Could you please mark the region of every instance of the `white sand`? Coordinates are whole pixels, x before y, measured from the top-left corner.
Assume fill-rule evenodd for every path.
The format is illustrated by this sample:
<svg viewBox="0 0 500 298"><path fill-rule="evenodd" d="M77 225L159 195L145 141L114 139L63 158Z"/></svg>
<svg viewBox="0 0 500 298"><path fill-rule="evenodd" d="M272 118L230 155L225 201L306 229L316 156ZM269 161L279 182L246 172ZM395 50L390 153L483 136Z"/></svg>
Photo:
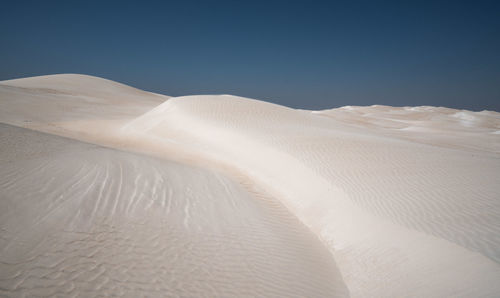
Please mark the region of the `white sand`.
<svg viewBox="0 0 500 298"><path fill-rule="evenodd" d="M0 120L4 123L49 132L81 139L88 137L94 139L102 138L106 139L109 132L113 132L125 123L164 102L169 97L140 90L108 80L84 75L64 74L3 81L0 82ZM89 122L94 127L89 127ZM62 123L71 123L66 125Z"/></svg>
<svg viewBox="0 0 500 298"><path fill-rule="evenodd" d="M397 108L380 106L352 107L316 112L292 109L251 99L225 95L167 98L97 78L74 75L60 75L0 82L0 122L69 137L115 148L149 154L162 159L182 161L184 165L98 147L87 152L88 145L64 139L67 154L45 154L49 136L3 126L2 143L13 140L2 152L1 209L2 272L0 288L7 294L24 294L43 289L79 294L108 293L119 287L128 297L143 293L151 295L164 293L199 296L202 292L220 296L249 295L388 297L471 297L500 296L500 114L486 111L478 113L433 107ZM71 232L82 230L92 236L76 240L100 251L102 255L83 250L85 262L72 255L74 251L65 235L66 227ZM86 266L66 269L81 262L101 268L103 280L68 278L72 274L85 276ZM13 154L18 147L34 148L32 152ZM32 231L36 217L47 223ZM48 234L57 239L52 247L45 244ZM42 262L54 270L48 275L37 262ZM174 202L167 213L159 202ZM99 175L108 177L104 186L95 180ZM125 207L134 205L138 192L143 196L136 208ZM93 237L107 240L106 246L93 241ZM324 252L315 237L319 237L329 254ZM137 278L137 284L126 286L131 277ZM238 237L236 251L231 237ZM166 222L178 227L172 232ZM176 257L180 252L185 254L180 262ZM50 184L47 176L58 182ZM116 247L133 247L124 251ZM197 210L197 216L186 210ZM232 217L229 225L223 220Z"/></svg>
<svg viewBox="0 0 500 298"><path fill-rule="evenodd" d="M249 187L245 188L216 172L118 151L15 127L0 124L0 183L2 199L0 203L0 224L2 228L0 242L0 296L108 295L147 296L257 296L261 295L282 296L345 296L346 290L334 261L319 241L278 202Z"/></svg>

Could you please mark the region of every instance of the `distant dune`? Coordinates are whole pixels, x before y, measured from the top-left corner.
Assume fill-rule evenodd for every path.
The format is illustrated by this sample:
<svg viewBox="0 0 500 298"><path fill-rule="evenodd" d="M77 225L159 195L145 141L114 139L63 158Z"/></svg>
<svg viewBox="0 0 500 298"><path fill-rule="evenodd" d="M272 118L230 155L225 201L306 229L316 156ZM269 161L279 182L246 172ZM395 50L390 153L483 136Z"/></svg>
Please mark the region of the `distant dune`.
<svg viewBox="0 0 500 298"><path fill-rule="evenodd" d="M0 81L0 224L0 294L7 296L99 295L152 296L418 297L500 297L500 113L488 111L476 112L437 107L350 107L321 111L297 110L257 100L228 95L198 95L173 98L144 91L104 79L81 75L67 74Z"/></svg>

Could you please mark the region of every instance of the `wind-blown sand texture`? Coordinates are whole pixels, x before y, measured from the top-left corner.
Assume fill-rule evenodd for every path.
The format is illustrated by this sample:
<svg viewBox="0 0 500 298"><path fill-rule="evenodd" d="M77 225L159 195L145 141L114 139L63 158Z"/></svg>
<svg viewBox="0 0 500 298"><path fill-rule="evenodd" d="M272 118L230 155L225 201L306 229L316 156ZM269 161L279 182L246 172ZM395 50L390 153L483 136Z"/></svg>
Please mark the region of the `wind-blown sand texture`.
<svg viewBox="0 0 500 298"><path fill-rule="evenodd" d="M297 110L252 99L226 95L202 95L171 98L139 90L104 79L80 75L55 75L0 82L0 174L0 293L8 296L41 295L210 296L388 297L497 297L500 293L500 113L487 111L474 112L432 107L350 107L321 111Z"/></svg>

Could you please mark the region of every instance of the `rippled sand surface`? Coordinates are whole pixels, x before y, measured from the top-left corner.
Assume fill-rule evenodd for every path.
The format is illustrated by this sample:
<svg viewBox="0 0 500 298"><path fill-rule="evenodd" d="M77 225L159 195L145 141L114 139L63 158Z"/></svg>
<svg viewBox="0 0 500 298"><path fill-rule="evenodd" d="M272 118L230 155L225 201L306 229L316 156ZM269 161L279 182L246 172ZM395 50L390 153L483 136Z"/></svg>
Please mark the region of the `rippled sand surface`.
<svg viewBox="0 0 500 298"><path fill-rule="evenodd" d="M347 292L334 262L328 252L314 236L277 201L251 188L246 188L216 172L105 148L11 126L0 125L0 186L2 197L0 202L1 250L0 294L8 296L70 296L74 295L87 296L104 295L149 296L345 296Z"/></svg>

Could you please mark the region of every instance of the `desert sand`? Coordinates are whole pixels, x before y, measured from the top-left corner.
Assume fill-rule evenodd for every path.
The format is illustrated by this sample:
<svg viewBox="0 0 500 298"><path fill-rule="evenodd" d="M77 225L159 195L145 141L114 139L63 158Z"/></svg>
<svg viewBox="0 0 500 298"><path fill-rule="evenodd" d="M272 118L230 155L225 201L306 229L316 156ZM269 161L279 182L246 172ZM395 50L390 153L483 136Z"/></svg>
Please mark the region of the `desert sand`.
<svg viewBox="0 0 500 298"><path fill-rule="evenodd" d="M322 111L297 110L257 100L229 95L200 95L172 97L147 92L104 79L82 75L66 74L0 81L0 272L0 294L7 296L39 295L90 296L102 295L157 296L414 297L499 297L500 291L500 113L489 111L475 112L437 107L352 106Z"/></svg>

